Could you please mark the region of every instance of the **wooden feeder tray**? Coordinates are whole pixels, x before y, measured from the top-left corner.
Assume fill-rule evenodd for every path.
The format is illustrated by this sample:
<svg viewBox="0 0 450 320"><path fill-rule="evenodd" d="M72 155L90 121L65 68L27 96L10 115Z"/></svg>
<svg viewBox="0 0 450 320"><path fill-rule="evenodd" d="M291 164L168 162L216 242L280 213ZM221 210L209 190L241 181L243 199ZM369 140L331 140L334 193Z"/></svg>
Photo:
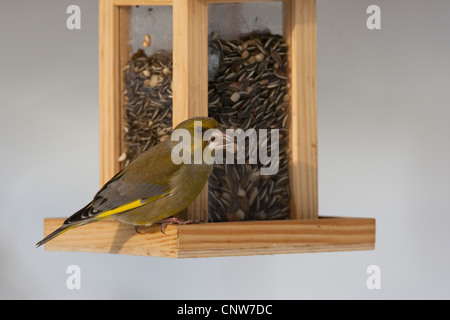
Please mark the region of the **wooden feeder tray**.
<svg viewBox="0 0 450 320"><path fill-rule="evenodd" d="M276 254L319 252L365 250L374 250L375 238L375 220L367 218L336 218L328 217L317 219L227 222L185 225L168 225L163 235L158 225L147 227L141 233L137 233L134 227L113 221L105 221L83 226L66 233L45 244L45 249L53 251L72 251L166 257L179 258L188 258ZM44 223L46 235L51 232L62 224L65 219L57 218L47 218Z"/></svg>
<svg viewBox="0 0 450 320"><path fill-rule="evenodd" d="M168 225L163 235L158 224L144 229L141 233L136 233L135 227L114 221L101 221L71 230L45 244L45 249L55 251L73 251L184 258L339 251L372 250L375 246L375 218L318 217L317 161L317 83L316 0L283 0L283 34L289 49L290 83L290 167L291 211L289 219L239 222L221 222L185 225ZM173 125L191 117L208 115L208 79L207 60L208 34L207 17L209 4L237 2L253 2L250 0L99 0L99 42L100 74L99 78L100 104L100 180L101 186L122 168L118 160L123 151L123 79L121 71L125 66L130 57L129 28L131 13L130 7L136 5L148 6L168 5L173 7L173 78L172 82L173 100ZM187 210L187 219L208 221L208 191L206 186L202 193ZM46 218L44 222L44 236L61 226L64 218Z"/></svg>

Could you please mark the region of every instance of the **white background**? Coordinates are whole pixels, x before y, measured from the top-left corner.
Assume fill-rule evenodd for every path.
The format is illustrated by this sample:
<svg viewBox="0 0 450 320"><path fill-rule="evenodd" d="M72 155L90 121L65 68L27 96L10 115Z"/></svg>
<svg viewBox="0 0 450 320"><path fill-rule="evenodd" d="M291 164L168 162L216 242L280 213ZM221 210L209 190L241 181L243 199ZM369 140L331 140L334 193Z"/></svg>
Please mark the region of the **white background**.
<svg viewBox="0 0 450 320"><path fill-rule="evenodd" d="M47 252L33 247L42 236L43 217L66 217L85 205L99 188L98 78L98 2L90 0L1 1L0 9L0 298L43 299L114 298L161 299L313 299L318 298L335 299L450 298L450 214L450 40L450 1L410 1L318 0L318 109L319 131L319 210L321 215L372 217L377 219L376 249L372 251L175 260L171 259L86 253ZM66 27L66 8L71 4L79 4L82 14L81 31L69 31ZM366 8L371 4L380 5L382 12L381 30L370 31L366 27ZM73 263L81 267L81 290L68 290L66 268ZM373 263L381 267L381 290L368 290L366 268Z"/></svg>

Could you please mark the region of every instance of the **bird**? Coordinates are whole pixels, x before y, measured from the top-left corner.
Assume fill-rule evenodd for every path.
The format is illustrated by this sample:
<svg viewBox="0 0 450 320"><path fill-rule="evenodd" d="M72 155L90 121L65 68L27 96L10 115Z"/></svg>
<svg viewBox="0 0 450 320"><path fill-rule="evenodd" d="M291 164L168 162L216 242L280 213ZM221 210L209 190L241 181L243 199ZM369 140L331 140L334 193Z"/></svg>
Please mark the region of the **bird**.
<svg viewBox="0 0 450 320"><path fill-rule="evenodd" d="M220 123L213 118L203 117L194 117L179 123L173 131L171 137L153 147L141 154L104 184L102 188L96 193L91 202L65 220L62 226L35 244L39 247L58 236L72 229L86 224L108 219L115 219L123 223L139 226L147 226L155 223L184 223L181 219L172 217L189 206L202 190L212 172L213 164L211 157L214 157L215 150L226 148L227 143L225 131ZM181 141L172 141L175 133L188 133L187 141L189 145L184 149L180 148ZM181 156L179 150L185 151L189 156L182 159L193 160L194 152L202 152L201 162L191 161L180 162ZM205 138L207 132L210 132L209 137ZM176 148L177 152L173 152Z"/></svg>

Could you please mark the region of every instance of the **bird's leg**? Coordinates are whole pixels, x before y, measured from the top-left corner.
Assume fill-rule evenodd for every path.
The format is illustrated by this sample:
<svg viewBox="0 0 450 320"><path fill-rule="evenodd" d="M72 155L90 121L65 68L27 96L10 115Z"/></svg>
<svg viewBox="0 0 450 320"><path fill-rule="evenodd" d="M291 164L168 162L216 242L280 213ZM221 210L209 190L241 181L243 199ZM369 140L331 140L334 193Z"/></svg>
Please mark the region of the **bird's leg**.
<svg viewBox="0 0 450 320"><path fill-rule="evenodd" d="M167 226L171 224L178 224L182 225L187 224L194 224L201 223L204 221L198 220L186 220L176 217L170 217L168 218L156 221L153 223L160 223L161 225L160 229L163 234L165 234L165 232L164 231Z"/></svg>

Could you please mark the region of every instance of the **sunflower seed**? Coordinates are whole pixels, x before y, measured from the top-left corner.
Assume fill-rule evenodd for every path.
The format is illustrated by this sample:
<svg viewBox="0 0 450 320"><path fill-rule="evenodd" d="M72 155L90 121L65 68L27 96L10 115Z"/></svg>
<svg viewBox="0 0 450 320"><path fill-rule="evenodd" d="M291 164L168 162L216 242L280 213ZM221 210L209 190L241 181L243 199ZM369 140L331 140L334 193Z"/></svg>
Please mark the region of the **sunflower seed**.
<svg viewBox="0 0 450 320"><path fill-rule="evenodd" d="M289 115L289 86L286 75L287 65L286 46L284 41L280 36L269 35L257 35L253 38L230 40L224 40L216 39L211 42L211 47L219 52L219 56L223 57L214 81L209 83L208 101L209 105L209 114L231 128L252 129L279 129L280 134L279 155L279 172L274 176L264 176L260 175L261 164L237 164L215 165L209 187L216 192L219 200L224 193L227 205L216 199L209 200L210 221L266 219L283 219L289 215L289 174L287 169L289 165L289 147L287 129ZM254 157L258 152L257 148L251 148L246 144L246 160L250 156ZM269 153L271 144L269 139L266 145ZM249 156L250 151L255 152Z"/></svg>
<svg viewBox="0 0 450 320"><path fill-rule="evenodd" d="M125 149L118 160L125 166L147 149L168 138L172 127L172 94L170 86L172 79L172 56L168 53L158 52L151 56L147 56L143 50L138 50L127 63L127 67L123 69L125 86L123 103L125 111L124 141Z"/></svg>

